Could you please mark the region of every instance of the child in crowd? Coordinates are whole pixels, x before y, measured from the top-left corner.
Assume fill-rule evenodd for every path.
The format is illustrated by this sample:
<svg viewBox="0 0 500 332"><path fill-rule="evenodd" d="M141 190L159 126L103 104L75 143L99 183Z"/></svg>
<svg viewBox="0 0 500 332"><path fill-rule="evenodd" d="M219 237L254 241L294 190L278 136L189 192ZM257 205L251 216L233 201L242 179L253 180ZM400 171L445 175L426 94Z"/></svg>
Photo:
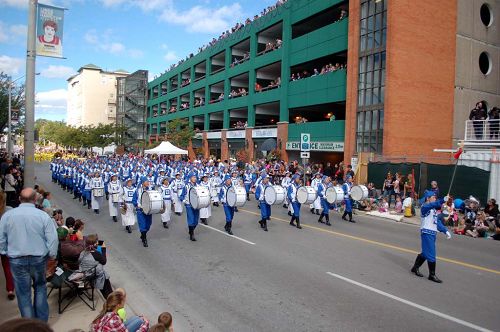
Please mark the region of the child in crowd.
<svg viewBox="0 0 500 332"><path fill-rule="evenodd" d="M394 213L398 214L402 214L403 212L403 205L401 199L401 198L398 194L396 197L396 201L394 211Z"/></svg>
<svg viewBox="0 0 500 332"><path fill-rule="evenodd" d="M158 324L162 325L164 327L165 331L172 332L173 332L172 319L172 315L168 312L164 312L160 314L158 318Z"/></svg>
<svg viewBox="0 0 500 332"><path fill-rule="evenodd" d="M381 202L379 206L379 207L378 211L382 213L390 211L389 210L389 205L386 197L384 197Z"/></svg>

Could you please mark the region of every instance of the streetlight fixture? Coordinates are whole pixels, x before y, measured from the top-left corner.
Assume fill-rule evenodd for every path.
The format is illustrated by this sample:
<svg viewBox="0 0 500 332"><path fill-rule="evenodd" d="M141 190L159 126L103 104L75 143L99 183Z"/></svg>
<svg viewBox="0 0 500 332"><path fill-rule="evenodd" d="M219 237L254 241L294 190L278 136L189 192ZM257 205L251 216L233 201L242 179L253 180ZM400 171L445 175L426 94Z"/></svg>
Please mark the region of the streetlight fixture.
<svg viewBox="0 0 500 332"><path fill-rule="evenodd" d="M17 81L25 77L25 75L24 75L12 81L10 75L8 78L8 124L7 145L7 157L11 157L12 148L11 143L12 145L12 123L11 125L12 119L12 101L11 103L12 95L12 85ZM35 73L35 75L39 75L41 73Z"/></svg>

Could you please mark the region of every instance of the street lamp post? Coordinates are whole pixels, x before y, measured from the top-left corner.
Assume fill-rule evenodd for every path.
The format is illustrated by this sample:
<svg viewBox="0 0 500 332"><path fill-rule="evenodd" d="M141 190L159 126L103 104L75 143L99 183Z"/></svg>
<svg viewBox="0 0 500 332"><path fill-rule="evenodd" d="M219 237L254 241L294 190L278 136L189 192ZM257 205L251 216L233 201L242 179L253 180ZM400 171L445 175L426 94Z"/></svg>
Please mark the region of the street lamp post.
<svg viewBox="0 0 500 332"><path fill-rule="evenodd" d="M26 98L25 111L24 149L24 183L25 187L33 187L35 183L34 154L34 124L35 84L36 43L36 12L38 0L29 0L29 10L28 27L27 46L26 69L25 100Z"/></svg>
<svg viewBox="0 0 500 332"><path fill-rule="evenodd" d="M10 77L8 79L8 124L7 145L7 156L11 157L12 151L12 123L11 125L12 119L12 85L17 81L25 77L25 75L22 76L12 81Z"/></svg>

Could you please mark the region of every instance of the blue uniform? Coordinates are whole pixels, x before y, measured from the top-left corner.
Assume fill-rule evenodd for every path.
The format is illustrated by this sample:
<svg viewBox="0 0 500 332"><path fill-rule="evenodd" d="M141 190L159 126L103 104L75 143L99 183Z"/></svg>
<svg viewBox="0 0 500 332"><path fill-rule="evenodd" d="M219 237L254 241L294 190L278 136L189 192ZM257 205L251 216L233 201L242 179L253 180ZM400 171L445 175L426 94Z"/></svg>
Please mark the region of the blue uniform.
<svg viewBox="0 0 500 332"><path fill-rule="evenodd" d="M180 200L183 201L186 209L187 217L187 222L188 226L195 227L198 225L199 217L200 212L199 209L194 209L191 205L188 199L189 190L192 188L196 187L197 185L190 182L185 186L183 188L181 194L179 197Z"/></svg>
<svg viewBox="0 0 500 332"><path fill-rule="evenodd" d="M438 232L446 233L448 230L443 224L440 217L439 219L436 209L439 209L444 201L440 200L432 203L425 203L421 208L421 244L422 250L421 254L427 261L432 262L436 262L436 252L435 245L437 231Z"/></svg>
<svg viewBox="0 0 500 332"><path fill-rule="evenodd" d="M270 205L266 203L264 195L265 188L271 184L265 184L261 181L257 187L256 190L255 194L256 198L259 202L261 217L264 220L268 220L271 216L271 207Z"/></svg>
<svg viewBox="0 0 500 332"><path fill-rule="evenodd" d="M137 219L139 227L141 233L149 231L150 228L152 223L152 215L147 215L143 212L141 204L141 198L144 191L143 187L141 186L135 191L132 199L132 203L135 208L136 208L137 214Z"/></svg>

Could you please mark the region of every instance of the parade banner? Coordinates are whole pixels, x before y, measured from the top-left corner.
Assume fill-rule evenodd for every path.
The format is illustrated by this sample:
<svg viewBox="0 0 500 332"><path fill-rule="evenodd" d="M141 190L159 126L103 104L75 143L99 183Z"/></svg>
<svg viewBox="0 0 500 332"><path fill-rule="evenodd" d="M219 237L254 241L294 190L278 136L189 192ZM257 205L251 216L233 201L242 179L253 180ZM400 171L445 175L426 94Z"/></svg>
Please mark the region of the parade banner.
<svg viewBox="0 0 500 332"><path fill-rule="evenodd" d="M64 12L64 8L55 7L39 3L37 10L37 23L36 52L37 56L41 56L63 58L62 50L63 32Z"/></svg>

